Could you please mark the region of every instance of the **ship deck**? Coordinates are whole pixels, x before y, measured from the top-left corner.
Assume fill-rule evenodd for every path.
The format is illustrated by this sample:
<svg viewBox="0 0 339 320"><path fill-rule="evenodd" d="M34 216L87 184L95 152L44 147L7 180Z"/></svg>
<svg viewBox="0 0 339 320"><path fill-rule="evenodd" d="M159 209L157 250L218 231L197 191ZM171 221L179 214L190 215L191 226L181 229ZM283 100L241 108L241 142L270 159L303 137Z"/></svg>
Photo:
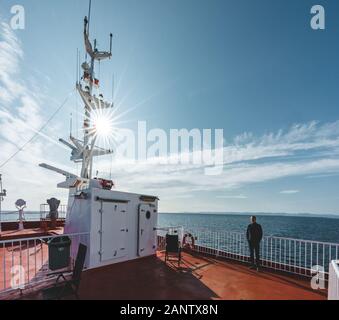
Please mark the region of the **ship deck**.
<svg viewBox="0 0 339 320"><path fill-rule="evenodd" d="M224 261L204 256L186 253L183 254L183 259L180 269L176 262L165 262L163 253L159 252L156 257L151 257L91 270L84 271L79 293L80 299L89 300L211 300L326 300L326 292L313 291L310 286L310 281L289 275L281 274L266 270L259 272L251 270L246 265L231 261ZM20 298L30 300L41 299L41 291L38 290L25 295Z"/></svg>

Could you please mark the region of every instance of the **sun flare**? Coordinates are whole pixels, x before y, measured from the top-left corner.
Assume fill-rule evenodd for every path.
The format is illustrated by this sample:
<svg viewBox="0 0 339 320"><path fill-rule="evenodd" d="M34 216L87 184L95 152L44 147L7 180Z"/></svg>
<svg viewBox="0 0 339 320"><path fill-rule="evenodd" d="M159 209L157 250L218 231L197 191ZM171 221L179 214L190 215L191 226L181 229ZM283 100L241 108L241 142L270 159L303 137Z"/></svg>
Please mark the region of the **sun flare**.
<svg viewBox="0 0 339 320"><path fill-rule="evenodd" d="M93 119L93 124L95 132L98 137L104 137L102 138L108 137L112 134L113 130L113 122L111 118L110 118L106 115L96 115Z"/></svg>

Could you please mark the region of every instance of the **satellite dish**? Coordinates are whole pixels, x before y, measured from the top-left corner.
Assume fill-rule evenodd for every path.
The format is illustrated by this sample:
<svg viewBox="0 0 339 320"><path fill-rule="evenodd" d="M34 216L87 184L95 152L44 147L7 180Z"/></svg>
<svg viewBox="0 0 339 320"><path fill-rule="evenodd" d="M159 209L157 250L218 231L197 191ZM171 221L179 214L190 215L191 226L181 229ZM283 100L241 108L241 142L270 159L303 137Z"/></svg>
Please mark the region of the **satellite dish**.
<svg viewBox="0 0 339 320"><path fill-rule="evenodd" d="M26 207L26 201L22 199L20 199L16 201L15 206L19 209L24 209L22 208Z"/></svg>

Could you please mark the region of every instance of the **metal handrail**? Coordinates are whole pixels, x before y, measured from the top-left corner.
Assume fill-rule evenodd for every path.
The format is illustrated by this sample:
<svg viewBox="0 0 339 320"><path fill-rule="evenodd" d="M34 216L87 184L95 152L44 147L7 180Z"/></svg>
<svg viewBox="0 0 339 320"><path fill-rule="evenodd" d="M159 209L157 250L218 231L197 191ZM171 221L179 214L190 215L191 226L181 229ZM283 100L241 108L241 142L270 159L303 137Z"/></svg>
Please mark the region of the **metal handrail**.
<svg viewBox="0 0 339 320"><path fill-rule="evenodd" d="M307 239L295 238L278 236L270 235L264 235L263 239L264 238L271 238L288 240L295 241L295 240L309 243L318 244L338 245L339 245L338 243L323 241L311 240ZM247 234L245 232L231 231L217 230L219 229L212 230L209 228L197 228L193 227L191 228L187 228L184 230L195 232L193 231L202 232L204 231L207 232L226 233L239 235L243 235ZM179 228L177 227L166 227L169 228Z"/></svg>
<svg viewBox="0 0 339 320"><path fill-rule="evenodd" d="M314 271L317 264L323 267L322 273L328 276L329 266L332 259L339 259L339 244L337 243L316 241L292 238L288 237L278 237L269 235L263 237L260 250L262 263L265 267L310 277ZM233 260L237 260L243 262L249 262L250 258L247 240L245 233L227 231L213 230L205 228L193 228L185 228L185 233L189 232L196 238L194 250L198 252L216 256L222 256Z"/></svg>
<svg viewBox="0 0 339 320"><path fill-rule="evenodd" d="M23 221L30 222L39 222L43 216L48 214L50 212L48 211L43 211L39 212L25 212L25 220ZM19 217L19 215L18 211L9 211L5 212L2 212L2 223L10 223L17 222ZM58 220L62 220L66 219L67 211L61 210L59 210L59 213ZM5 219L7 218L3 218L7 216L9 218Z"/></svg>
<svg viewBox="0 0 339 320"><path fill-rule="evenodd" d="M65 234L57 235L43 236L27 238L23 238L8 240L4 240L0 241L0 246L3 244L10 244L14 242L28 242L36 240L48 240L56 238L67 237L73 238L71 237L86 236L90 234L91 233L85 232L87 233L83 233Z"/></svg>
<svg viewBox="0 0 339 320"><path fill-rule="evenodd" d="M0 259L0 295L18 289L13 287L12 283L14 274L11 269L19 267L19 272L22 277L20 283L26 288L32 285L35 285L50 279L48 266L49 264L49 249L47 243L50 240L63 237L69 237L72 241L71 252L70 252L72 260L74 261L76 253L75 243L80 242L88 243L90 234L89 232L83 232L81 233L65 234L23 238L19 239L5 240L0 241L0 248L1 252ZM20 271L22 267L24 271Z"/></svg>

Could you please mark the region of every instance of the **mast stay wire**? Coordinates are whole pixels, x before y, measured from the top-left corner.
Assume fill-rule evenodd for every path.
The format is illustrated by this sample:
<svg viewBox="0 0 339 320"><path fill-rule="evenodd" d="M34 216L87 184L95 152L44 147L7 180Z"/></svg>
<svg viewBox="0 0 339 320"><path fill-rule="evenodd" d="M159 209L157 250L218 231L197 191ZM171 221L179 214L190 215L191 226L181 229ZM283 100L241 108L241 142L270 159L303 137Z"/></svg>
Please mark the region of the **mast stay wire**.
<svg viewBox="0 0 339 320"><path fill-rule="evenodd" d="M74 88L66 97L64 101L39 130L27 141L20 147L19 147L17 151L10 156L7 160L0 165L0 169L1 169L5 166L20 153L30 144L35 140L35 139L47 126L55 117L65 105L67 102L69 98L74 91Z"/></svg>
<svg viewBox="0 0 339 320"><path fill-rule="evenodd" d="M88 21L88 29L87 31L89 35L90 26L91 18L91 12L92 2L93 1L89 0L89 6Z"/></svg>

